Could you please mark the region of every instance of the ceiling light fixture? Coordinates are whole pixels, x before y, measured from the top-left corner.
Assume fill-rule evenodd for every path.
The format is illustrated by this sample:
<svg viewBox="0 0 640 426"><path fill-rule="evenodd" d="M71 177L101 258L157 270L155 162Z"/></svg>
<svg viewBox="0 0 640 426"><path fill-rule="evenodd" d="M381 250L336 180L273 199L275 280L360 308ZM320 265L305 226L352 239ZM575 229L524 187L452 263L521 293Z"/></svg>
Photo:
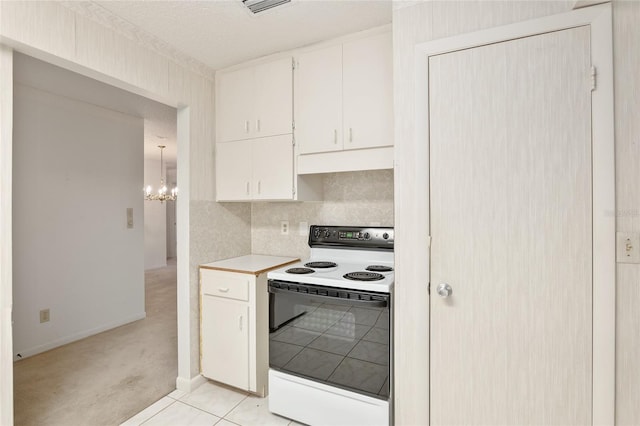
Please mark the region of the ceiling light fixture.
<svg viewBox="0 0 640 426"><path fill-rule="evenodd" d="M159 147L161 152L160 171L160 186L157 193L152 193L152 189L151 184L142 189L145 195L145 200L151 201L156 200L161 202L168 201L175 201L177 197L177 193L178 191L177 187L172 188L170 193L167 192L168 190L163 177L163 172L164 168L163 161L163 151L166 146L164 145L158 145L158 149Z"/></svg>
<svg viewBox="0 0 640 426"><path fill-rule="evenodd" d="M243 4L253 13L256 14L278 6L291 2L291 0L242 0Z"/></svg>

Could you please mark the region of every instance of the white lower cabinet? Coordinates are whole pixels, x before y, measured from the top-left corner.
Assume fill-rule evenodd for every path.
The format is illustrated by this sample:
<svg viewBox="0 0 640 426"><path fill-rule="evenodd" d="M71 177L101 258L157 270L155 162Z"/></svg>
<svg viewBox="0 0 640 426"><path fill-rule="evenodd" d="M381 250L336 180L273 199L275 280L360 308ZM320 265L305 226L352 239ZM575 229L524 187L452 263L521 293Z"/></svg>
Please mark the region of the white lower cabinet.
<svg viewBox="0 0 640 426"><path fill-rule="evenodd" d="M202 358L202 375L241 389L256 391L256 389L250 389L249 378L249 330L250 308L247 303L222 298L203 294L202 301L202 324L215 324L215 326L205 326L202 330L202 353L207 355Z"/></svg>
<svg viewBox="0 0 640 426"><path fill-rule="evenodd" d="M268 354L268 300L266 280L266 274L258 275L206 269L200 269L201 288L201 374L210 379L264 396L267 388Z"/></svg>
<svg viewBox="0 0 640 426"><path fill-rule="evenodd" d="M200 360L201 374L205 377L265 397L268 392L268 310L267 271L298 260L294 258L254 255L249 255L201 265L200 270Z"/></svg>

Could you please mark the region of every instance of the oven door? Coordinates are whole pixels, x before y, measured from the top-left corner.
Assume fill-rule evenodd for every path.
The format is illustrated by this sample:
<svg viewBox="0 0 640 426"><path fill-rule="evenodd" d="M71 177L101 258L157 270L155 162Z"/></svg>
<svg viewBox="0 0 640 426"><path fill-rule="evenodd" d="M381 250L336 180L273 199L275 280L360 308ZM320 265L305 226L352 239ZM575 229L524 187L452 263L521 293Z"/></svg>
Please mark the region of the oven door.
<svg viewBox="0 0 640 426"><path fill-rule="evenodd" d="M390 384L390 294L320 286L273 280L269 280L270 320L269 352L270 368L283 372L388 401Z"/></svg>

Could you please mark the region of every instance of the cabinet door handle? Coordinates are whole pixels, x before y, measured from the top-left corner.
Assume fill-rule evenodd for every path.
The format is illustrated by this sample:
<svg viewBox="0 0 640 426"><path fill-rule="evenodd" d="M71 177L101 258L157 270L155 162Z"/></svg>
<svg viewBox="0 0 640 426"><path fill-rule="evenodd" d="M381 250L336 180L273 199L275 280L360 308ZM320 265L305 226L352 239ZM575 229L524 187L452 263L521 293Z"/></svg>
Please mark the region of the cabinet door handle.
<svg viewBox="0 0 640 426"><path fill-rule="evenodd" d="M229 288L218 288L218 291L223 293L227 293L229 290Z"/></svg>
<svg viewBox="0 0 640 426"><path fill-rule="evenodd" d="M353 140L353 132L351 126L349 129L349 142L352 142Z"/></svg>
<svg viewBox="0 0 640 426"><path fill-rule="evenodd" d="M249 195L250 193L250 184L248 181L246 184L246 195Z"/></svg>
<svg viewBox="0 0 640 426"><path fill-rule="evenodd" d="M256 128L257 132L260 132L261 128L260 121L259 119L257 120L256 121Z"/></svg>
<svg viewBox="0 0 640 426"><path fill-rule="evenodd" d="M334 144L337 144L338 139L337 136L337 129L334 129Z"/></svg>
<svg viewBox="0 0 640 426"><path fill-rule="evenodd" d="M245 120L245 133L249 133L249 121L247 120Z"/></svg>
<svg viewBox="0 0 640 426"><path fill-rule="evenodd" d="M261 182L259 179L257 183L258 190L258 194L261 194Z"/></svg>
<svg viewBox="0 0 640 426"><path fill-rule="evenodd" d="M239 317L239 330L243 331L243 319L242 315L240 316Z"/></svg>

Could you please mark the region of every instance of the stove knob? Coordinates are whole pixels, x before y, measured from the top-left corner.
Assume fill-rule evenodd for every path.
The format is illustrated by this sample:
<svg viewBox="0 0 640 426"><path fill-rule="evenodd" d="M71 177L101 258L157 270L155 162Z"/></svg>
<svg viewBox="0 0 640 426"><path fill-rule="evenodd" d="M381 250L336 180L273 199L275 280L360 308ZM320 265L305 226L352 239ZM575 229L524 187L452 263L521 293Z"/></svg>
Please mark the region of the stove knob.
<svg viewBox="0 0 640 426"><path fill-rule="evenodd" d="M370 239L370 234L367 232L365 232L364 235L364 239L366 240Z"/></svg>
<svg viewBox="0 0 640 426"><path fill-rule="evenodd" d="M316 228L314 231L314 234L313 234L316 239L320 237L320 230Z"/></svg>
<svg viewBox="0 0 640 426"><path fill-rule="evenodd" d="M383 239L385 239L385 240L389 238L389 234L385 232L383 235Z"/></svg>
<svg viewBox="0 0 640 426"><path fill-rule="evenodd" d="M331 234L329 230L327 230L329 229L325 230L324 235L325 238L329 238Z"/></svg>

